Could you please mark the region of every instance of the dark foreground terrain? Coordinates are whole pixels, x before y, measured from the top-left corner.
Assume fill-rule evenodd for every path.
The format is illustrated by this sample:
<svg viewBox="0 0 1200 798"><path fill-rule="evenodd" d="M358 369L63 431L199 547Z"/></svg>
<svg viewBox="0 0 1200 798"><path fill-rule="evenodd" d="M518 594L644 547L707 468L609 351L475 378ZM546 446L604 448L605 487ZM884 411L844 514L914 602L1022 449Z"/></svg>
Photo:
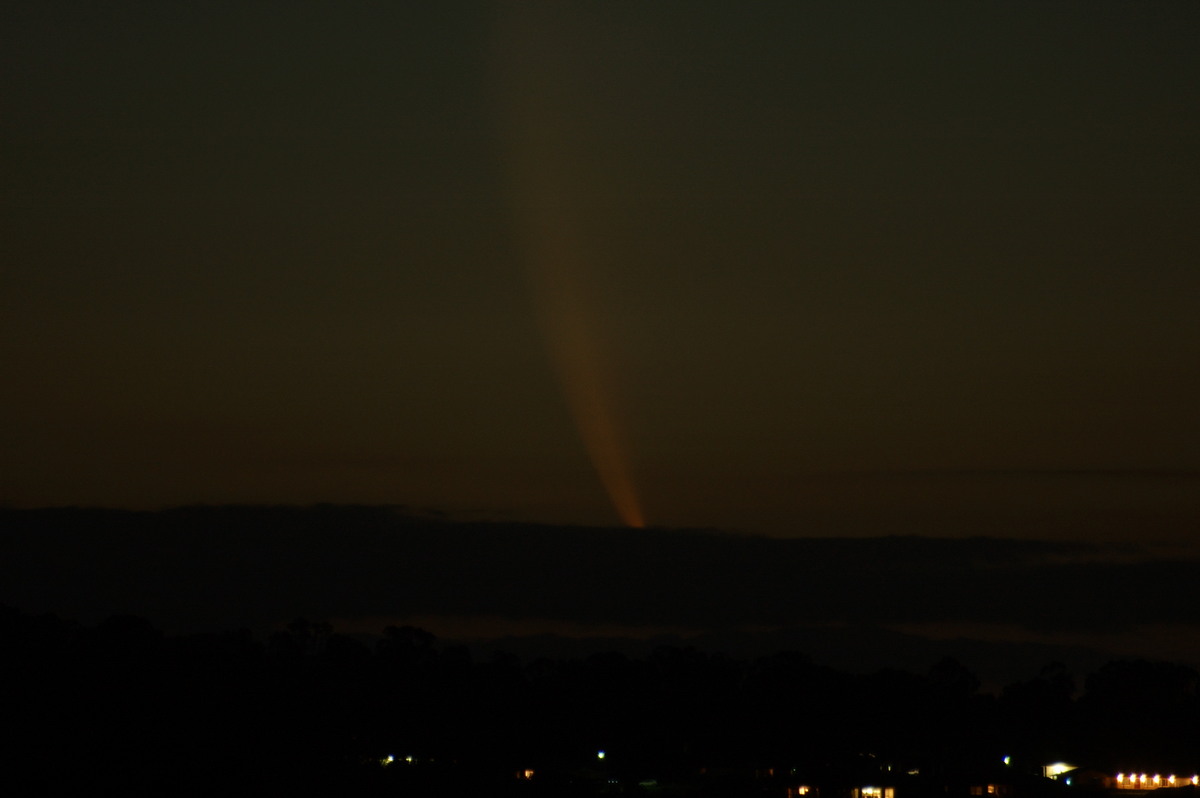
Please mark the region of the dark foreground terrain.
<svg viewBox="0 0 1200 798"><path fill-rule="evenodd" d="M172 638L136 616L113 617L95 627L6 607L0 613L1 698L6 732L3 779L20 794L223 795L532 795L641 794L788 795L803 787L829 795L851 795L855 785L892 784L897 794L971 794L972 787L996 783L1014 794L1069 788L1040 778L1040 765L1061 759L1109 773L1136 770L1193 774L1200 766L1200 706L1195 669L1145 661L1111 662L1079 683L1059 665L993 695L979 692L976 677L952 659L936 663L924 675L890 670L857 676L817 666L792 651L747 661L685 648L663 648L640 660L610 653L572 660L523 661L500 654L477 661L465 647L444 646L421 629L388 627L374 647L300 619L262 641L246 631Z"/></svg>

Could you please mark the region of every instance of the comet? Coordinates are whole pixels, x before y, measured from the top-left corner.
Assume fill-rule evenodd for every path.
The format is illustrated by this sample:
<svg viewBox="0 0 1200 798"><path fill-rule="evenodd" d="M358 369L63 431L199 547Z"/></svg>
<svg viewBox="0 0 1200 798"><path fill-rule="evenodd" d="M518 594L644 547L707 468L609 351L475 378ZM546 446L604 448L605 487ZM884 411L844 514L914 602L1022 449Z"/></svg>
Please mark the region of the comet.
<svg viewBox="0 0 1200 798"><path fill-rule="evenodd" d="M570 64L570 20L562 17L564 6L521 3L504 5L497 29L495 98L512 207L527 278L543 337L578 434L618 517L626 526L643 528L645 520L631 474L628 452L615 408L615 363L600 323L592 274L596 264L588 257L596 241L584 222L581 198L595 190L577 169L583 147L569 121L586 98L572 79Z"/></svg>

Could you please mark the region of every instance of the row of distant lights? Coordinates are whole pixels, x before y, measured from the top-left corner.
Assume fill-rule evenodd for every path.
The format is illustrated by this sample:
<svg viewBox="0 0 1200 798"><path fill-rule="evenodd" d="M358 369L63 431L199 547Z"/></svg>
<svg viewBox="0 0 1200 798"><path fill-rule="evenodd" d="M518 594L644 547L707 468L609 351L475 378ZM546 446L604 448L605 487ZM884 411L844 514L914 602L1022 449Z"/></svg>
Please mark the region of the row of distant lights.
<svg viewBox="0 0 1200 798"><path fill-rule="evenodd" d="M380 759L380 765L387 766L393 764L397 758L393 755L388 755ZM404 757L403 761L411 765L414 761L414 757L410 755Z"/></svg>
<svg viewBox="0 0 1200 798"><path fill-rule="evenodd" d="M525 769L517 772L517 777L524 780L531 780L535 774L534 769ZM603 760L606 756L605 751L601 750L596 753L597 759ZM643 782L642 786L652 786L650 782ZM610 780L609 784L616 784L617 780Z"/></svg>
<svg viewBox="0 0 1200 798"><path fill-rule="evenodd" d="M1130 774L1127 778L1124 773L1118 773L1116 779L1118 787L1134 788L1145 786L1148 782L1154 787L1161 787L1164 781L1159 773L1149 778L1147 774ZM1046 767L1047 774L1052 778L1075 768L1064 763L1056 763ZM380 760L380 765L387 766L393 764L396 760L395 755L388 755ZM863 791L864 796L875 796L879 794L878 788L866 787ZM1179 783L1175 775L1171 774L1166 778L1166 785L1173 787ZM1200 775L1193 775L1189 782L1194 786L1200 786ZM524 770L521 774L524 779L531 779L534 774L533 770ZM606 758L606 753L603 749L596 752L597 759L602 760ZM414 763L414 757L410 755L404 757L404 761L409 764ZM1006 756L1002 759L1006 766L1011 765L1011 757ZM805 795L808 791L808 787L801 787L799 795Z"/></svg>
<svg viewBox="0 0 1200 798"><path fill-rule="evenodd" d="M1154 787L1162 786L1164 780L1158 773L1148 778L1147 774L1130 774L1118 773L1116 777L1118 787L1135 788L1139 786L1145 786L1148 782ZM1174 786L1178 783L1175 775L1169 775L1165 781L1168 786ZM1200 785L1200 776L1194 774L1189 781L1194 786Z"/></svg>
<svg viewBox="0 0 1200 798"><path fill-rule="evenodd" d="M379 759L380 765L385 767L394 764L397 760L396 756L390 754ZM532 768L521 771L520 775L526 780L531 779L534 774ZM413 756L409 755L403 758L403 761L408 764L412 764L416 761ZM597 759L603 760L606 756L605 750L599 750L596 754Z"/></svg>
<svg viewBox="0 0 1200 798"><path fill-rule="evenodd" d="M1152 789L1164 786L1164 779L1160 774L1156 774L1151 777L1145 773L1139 774L1130 774L1118 773L1116 777L1117 787L1127 789ZM1044 773L1048 778L1056 778L1062 774L1076 769L1074 766L1061 762L1045 766ZM1165 786L1173 787L1182 782L1173 775L1168 775L1165 780ZM1189 782L1194 786L1200 785L1200 776L1193 775ZM1003 758L1005 766L1011 764L1011 758L1007 756ZM1069 777L1065 783L1071 784Z"/></svg>

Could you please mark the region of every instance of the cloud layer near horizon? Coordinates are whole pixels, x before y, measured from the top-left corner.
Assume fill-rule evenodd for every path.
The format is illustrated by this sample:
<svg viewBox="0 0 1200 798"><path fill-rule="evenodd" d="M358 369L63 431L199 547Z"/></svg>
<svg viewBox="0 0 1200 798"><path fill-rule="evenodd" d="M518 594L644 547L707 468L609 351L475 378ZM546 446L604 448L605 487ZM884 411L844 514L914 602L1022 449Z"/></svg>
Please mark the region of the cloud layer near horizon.
<svg viewBox="0 0 1200 798"><path fill-rule="evenodd" d="M1153 625L1200 625L1200 597L1195 590L1196 558L1171 559L1136 547L992 538L947 539L916 537L774 539L692 530L636 530L444 521L411 516L395 509L331 506L311 508L188 508L151 513L102 510L6 510L0 513L0 601L31 612L53 612L87 621L118 612L143 615L170 631L247 627L264 630L290 618L407 618L439 616L541 619L585 626L686 629L701 632L830 625L937 628L968 624L1014 625L1041 635L1127 630Z"/></svg>

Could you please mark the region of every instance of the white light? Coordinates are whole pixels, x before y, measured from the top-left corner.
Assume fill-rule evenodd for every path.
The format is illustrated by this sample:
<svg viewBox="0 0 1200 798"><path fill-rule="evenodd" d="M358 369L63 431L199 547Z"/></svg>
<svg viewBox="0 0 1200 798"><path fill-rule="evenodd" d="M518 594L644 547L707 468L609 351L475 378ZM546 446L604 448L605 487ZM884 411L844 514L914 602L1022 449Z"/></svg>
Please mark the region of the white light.
<svg viewBox="0 0 1200 798"><path fill-rule="evenodd" d="M597 753L597 758L600 759L604 759L607 753L603 750L599 750Z"/></svg>
<svg viewBox="0 0 1200 798"><path fill-rule="evenodd" d="M1057 762L1044 766L1044 775L1049 778L1055 778L1062 774L1075 769L1075 766L1062 762Z"/></svg>
<svg viewBox="0 0 1200 798"><path fill-rule="evenodd" d="M1004 756L1003 759L1003 764L1007 766L1011 766L1011 756Z"/></svg>

